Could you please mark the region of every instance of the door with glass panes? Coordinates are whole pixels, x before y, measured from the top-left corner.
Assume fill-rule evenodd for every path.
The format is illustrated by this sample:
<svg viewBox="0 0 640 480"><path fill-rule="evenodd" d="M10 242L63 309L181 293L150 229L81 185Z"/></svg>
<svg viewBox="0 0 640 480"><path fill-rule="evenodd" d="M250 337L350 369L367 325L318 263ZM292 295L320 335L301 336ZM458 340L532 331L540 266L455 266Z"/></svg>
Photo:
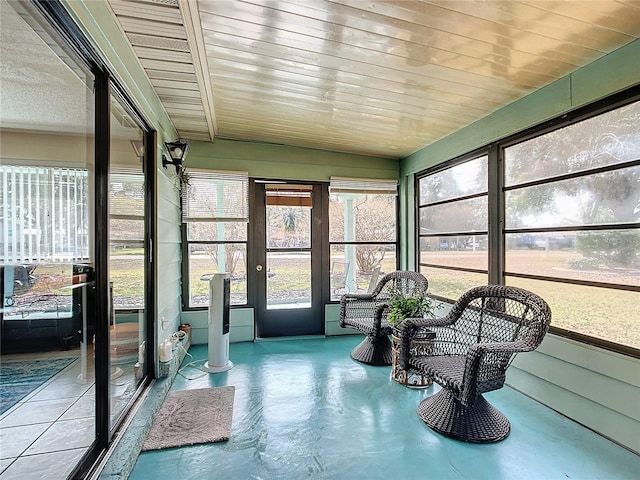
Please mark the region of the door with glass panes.
<svg viewBox="0 0 640 480"><path fill-rule="evenodd" d="M324 333L324 324L322 291L323 253L322 241L323 235L323 190L326 186L310 183L283 183L254 181L252 185L252 248L249 257L249 271L252 279L257 337L267 337L320 334Z"/></svg>

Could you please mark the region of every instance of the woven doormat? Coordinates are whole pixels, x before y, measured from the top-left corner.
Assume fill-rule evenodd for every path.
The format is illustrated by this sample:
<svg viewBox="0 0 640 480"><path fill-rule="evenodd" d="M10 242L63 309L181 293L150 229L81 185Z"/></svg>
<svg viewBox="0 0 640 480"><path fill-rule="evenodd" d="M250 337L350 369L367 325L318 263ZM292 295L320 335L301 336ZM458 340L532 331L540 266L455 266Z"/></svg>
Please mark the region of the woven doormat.
<svg viewBox="0 0 640 480"><path fill-rule="evenodd" d="M225 441L229 439L232 422L235 387L231 386L175 391L169 394L155 419L143 446L143 451L164 449L192 445Z"/></svg>

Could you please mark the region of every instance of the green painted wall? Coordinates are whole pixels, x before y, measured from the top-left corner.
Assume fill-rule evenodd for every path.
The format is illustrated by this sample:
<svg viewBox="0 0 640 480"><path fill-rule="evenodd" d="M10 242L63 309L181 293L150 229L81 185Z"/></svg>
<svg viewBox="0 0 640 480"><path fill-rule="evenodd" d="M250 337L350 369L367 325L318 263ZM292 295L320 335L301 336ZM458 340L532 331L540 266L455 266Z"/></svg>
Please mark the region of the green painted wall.
<svg viewBox="0 0 640 480"><path fill-rule="evenodd" d="M398 179L399 162L395 160L332 152L281 145L217 139L213 142L190 141L191 150L185 162L186 169L232 170L249 172L250 177L312 181L328 181L331 176L375 178L376 179Z"/></svg>

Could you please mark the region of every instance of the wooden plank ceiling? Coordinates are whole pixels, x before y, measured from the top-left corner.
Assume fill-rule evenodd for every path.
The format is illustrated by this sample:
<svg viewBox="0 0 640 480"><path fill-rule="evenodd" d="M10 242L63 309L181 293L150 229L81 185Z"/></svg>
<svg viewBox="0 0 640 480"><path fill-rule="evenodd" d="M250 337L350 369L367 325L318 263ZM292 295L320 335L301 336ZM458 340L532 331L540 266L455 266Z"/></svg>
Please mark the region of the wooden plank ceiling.
<svg viewBox="0 0 640 480"><path fill-rule="evenodd" d="M640 2L635 0L563 1L470 1L256 0L108 0L181 137L209 141L215 137L283 144L400 159L640 37Z"/></svg>

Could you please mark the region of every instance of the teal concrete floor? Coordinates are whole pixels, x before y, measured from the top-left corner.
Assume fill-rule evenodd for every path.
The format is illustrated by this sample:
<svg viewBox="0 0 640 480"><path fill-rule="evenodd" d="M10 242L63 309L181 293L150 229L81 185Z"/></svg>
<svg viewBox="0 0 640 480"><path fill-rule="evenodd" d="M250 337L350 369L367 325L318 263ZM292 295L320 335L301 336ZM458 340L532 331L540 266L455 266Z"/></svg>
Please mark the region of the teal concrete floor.
<svg viewBox="0 0 640 480"><path fill-rule="evenodd" d="M192 367L184 369L176 378L172 390L231 385L236 386L232 432L228 442L141 453L129 478L133 480L196 479L512 479L640 479L640 457L620 447L508 387L484 396L511 420L511 435L500 443L483 445L467 444L444 437L426 427L417 415L416 408L421 399L434 393L438 387L419 390L406 388L389 379L390 367L366 367L350 359L349 351L361 340L357 336L231 344L230 357L235 366L226 373L206 374ZM188 351L194 358L200 366L207 358L207 346L194 346Z"/></svg>

